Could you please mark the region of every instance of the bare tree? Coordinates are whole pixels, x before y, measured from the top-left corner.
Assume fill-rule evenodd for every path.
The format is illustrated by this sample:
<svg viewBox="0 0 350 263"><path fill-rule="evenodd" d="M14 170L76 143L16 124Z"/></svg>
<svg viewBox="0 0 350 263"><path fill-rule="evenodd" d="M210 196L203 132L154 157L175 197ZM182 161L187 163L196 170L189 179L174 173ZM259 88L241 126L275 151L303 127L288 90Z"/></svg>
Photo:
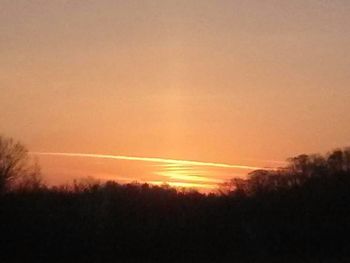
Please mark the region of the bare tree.
<svg viewBox="0 0 350 263"><path fill-rule="evenodd" d="M11 138L0 136L0 193L8 189L17 180L30 177L39 180L38 174L39 172L38 165L32 163L29 157L28 152L25 146Z"/></svg>

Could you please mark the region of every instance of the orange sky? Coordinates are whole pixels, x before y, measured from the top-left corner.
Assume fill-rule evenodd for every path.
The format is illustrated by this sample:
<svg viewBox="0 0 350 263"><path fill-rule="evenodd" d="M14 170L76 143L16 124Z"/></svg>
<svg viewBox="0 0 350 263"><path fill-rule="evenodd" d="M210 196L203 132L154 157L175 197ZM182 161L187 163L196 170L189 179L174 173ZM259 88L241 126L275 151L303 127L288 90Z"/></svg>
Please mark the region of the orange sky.
<svg viewBox="0 0 350 263"><path fill-rule="evenodd" d="M282 160L299 153L325 152L334 148L349 145L350 133L350 47L350 2L346 0L299 0L287 1L273 0L227 1L191 0L181 1L49 0L1 0L0 7L0 132L21 140L34 152L71 152L166 158L264 166L268 164L262 160ZM80 159L42 157L42 165L51 180L71 176ZM106 169L110 175L140 174L149 181L159 181L159 171L148 172L148 168L136 169L138 162L133 162L124 170L120 167ZM84 159L85 170L79 170L79 174L92 173L96 175L104 173ZM211 172L210 178L221 178L221 173ZM225 171L225 178L235 175L235 171ZM186 169L181 175L192 175Z"/></svg>

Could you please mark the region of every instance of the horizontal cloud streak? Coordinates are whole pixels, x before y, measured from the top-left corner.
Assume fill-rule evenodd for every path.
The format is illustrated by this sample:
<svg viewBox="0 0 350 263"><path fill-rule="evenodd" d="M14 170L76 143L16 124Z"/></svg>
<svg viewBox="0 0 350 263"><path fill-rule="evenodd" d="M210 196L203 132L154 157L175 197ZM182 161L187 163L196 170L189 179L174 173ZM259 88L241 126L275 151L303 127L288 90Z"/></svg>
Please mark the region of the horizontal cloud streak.
<svg viewBox="0 0 350 263"><path fill-rule="evenodd" d="M189 188L195 188L210 189L212 190L217 188L217 185L215 184L209 184L197 183L179 182L173 182L153 181L148 182L151 184L160 185L168 185L172 187Z"/></svg>
<svg viewBox="0 0 350 263"><path fill-rule="evenodd" d="M97 158L108 159L123 160L138 161L158 163L162 163L182 165L201 166L214 167L229 168L249 170L266 169L263 167L252 166L244 165L232 164L212 162L206 162L186 160L168 159L164 158L152 157L141 157L129 156L115 155L97 154L75 153L70 153L48 152L31 152L31 154L36 155L54 156L73 157Z"/></svg>

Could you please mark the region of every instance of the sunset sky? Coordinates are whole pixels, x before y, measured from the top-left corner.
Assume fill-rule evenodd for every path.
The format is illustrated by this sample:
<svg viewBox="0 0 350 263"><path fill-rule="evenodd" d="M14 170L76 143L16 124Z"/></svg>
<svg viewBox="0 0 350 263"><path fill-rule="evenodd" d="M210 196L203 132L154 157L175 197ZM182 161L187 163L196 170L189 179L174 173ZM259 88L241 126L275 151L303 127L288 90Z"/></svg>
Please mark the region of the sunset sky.
<svg viewBox="0 0 350 263"><path fill-rule="evenodd" d="M245 1L173 0L136 1L100 0L0 0L0 133L21 140L32 152L49 153L77 153L193 161L258 167L277 166L288 157L303 153L323 153L334 148L350 146L350 0L249 0ZM44 176L51 182L59 183L74 177L86 176L123 181L136 180L158 183L169 182L180 185L192 184L201 188L204 184L210 188L222 180L249 172L246 168L218 166L155 160L131 160L54 155L39 155Z"/></svg>

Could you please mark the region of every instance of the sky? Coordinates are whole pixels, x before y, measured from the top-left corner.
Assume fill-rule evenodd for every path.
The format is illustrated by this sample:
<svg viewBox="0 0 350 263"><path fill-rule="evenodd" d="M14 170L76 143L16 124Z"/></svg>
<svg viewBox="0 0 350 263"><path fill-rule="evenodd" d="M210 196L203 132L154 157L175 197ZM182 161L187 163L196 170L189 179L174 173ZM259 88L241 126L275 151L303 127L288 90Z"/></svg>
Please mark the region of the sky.
<svg viewBox="0 0 350 263"><path fill-rule="evenodd" d="M298 0L288 1L274 0L220 1L198 0L175 1L165 0L144 1L92 0L0 0L0 133L21 140L32 152L99 154L184 160L265 167L280 165L276 162L301 153L323 153L338 147L349 146L350 136L350 27L350 2L346 0ZM182 183L205 183L205 179L220 180L246 174L250 170L176 163L166 163L55 155L40 155L40 162L49 181L56 182L83 175L111 179ZM192 180L179 180L180 176L192 176ZM179 177L172 181L171 175Z"/></svg>

